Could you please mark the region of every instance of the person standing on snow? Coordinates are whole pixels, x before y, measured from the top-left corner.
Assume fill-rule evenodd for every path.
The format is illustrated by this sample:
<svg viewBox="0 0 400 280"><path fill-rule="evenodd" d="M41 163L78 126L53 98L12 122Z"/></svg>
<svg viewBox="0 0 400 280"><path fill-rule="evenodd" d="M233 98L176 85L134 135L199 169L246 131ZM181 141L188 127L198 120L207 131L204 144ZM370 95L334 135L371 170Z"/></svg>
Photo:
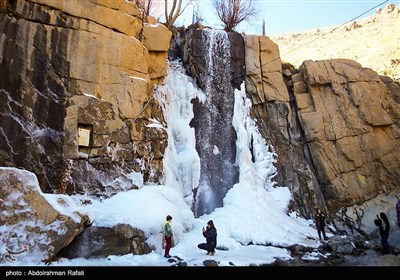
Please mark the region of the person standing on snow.
<svg viewBox="0 0 400 280"><path fill-rule="evenodd" d="M167 258L171 258L171 256L169 254L170 250L172 246L172 242L173 234L171 223L172 221L172 217L169 215L167 215L166 220L165 224L164 222L163 233L165 241L165 252L164 257Z"/></svg>
<svg viewBox="0 0 400 280"><path fill-rule="evenodd" d="M377 214L377 219L374 220L374 224L379 227L379 232L381 237L382 253L383 254L389 254L390 252L390 248L388 242L389 233L390 229L390 225L387 217L385 213L383 212L381 212L378 216Z"/></svg>
<svg viewBox="0 0 400 280"><path fill-rule="evenodd" d="M320 240L321 240L321 232L324 240L326 240L328 239L325 233L325 216L321 210L322 209L317 208L317 210L315 216L315 223L317 230L318 235Z"/></svg>

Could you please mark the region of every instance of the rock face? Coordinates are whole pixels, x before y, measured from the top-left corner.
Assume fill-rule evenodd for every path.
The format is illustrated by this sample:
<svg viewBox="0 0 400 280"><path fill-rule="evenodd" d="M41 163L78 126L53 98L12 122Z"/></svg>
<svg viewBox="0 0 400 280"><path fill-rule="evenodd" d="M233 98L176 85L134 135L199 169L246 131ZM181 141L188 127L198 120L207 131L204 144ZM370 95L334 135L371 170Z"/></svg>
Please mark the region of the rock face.
<svg viewBox="0 0 400 280"><path fill-rule="evenodd" d="M200 158L200 182L196 191L194 211L196 216L211 213L214 209L223 205L223 199L228 191L238 180L238 169L235 165L236 155L236 133L232 125L234 102L234 93L235 87L239 88L244 78L243 66L244 66L243 40L240 34L213 30L191 29L186 35L183 49L184 61L187 71L196 79L197 83L205 94L204 100L193 99L193 108L194 116L190 124L195 129L196 149Z"/></svg>
<svg viewBox="0 0 400 280"><path fill-rule="evenodd" d="M167 144L166 130L148 124L155 122L165 124L162 112L153 95L153 88L162 82L168 71L167 56L171 34L163 25L143 23L133 2L122 0L58 0L2 0L0 6L0 166L24 168L36 174L43 191L57 193L82 193L111 196L118 191L136 188L129 173L136 171L143 174L145 182L163 182L163 169L162 162ZM207 120L200 100L194 104L196 118L192 123L196 128L197 150L213 162L203 161L202 170L211 170L202 180L216 183L223 178L231 180L220 194L219 205L227 188L238 180L237 170L227 173L212 163L225 162L220 156L228 148L229 168L233 167L235 138L233 128L226 126L232 115L206 133L200 129L201 124L232 108L232 93L245 79L247 93L253 104L251 114L257 121L261 134L277 153L278 185L289 187L294 197L293 208L308 218L316 205L332 212L370 200L378 195L399 192L400 85L387 77L382 76L352 60L336 59L303 62L298 69L281 61L278 46L266 36L244 36L234 33L218 37L203 37L205 30L190 30L183 40L183 60L188 73L196 78L199 87L206 90L213 86L217 93L207 105L216 106L216 114ZM204 41L228 37L230 57L214 69L222 77L209 83L209 69L205 59ZM199 139L203 133L214 148L211 153L201 152L204 139ZM19 189L18 180L14 177L4 191L4 198L14 188ZM227 136L216 135L214 131L225 131ZM59 214L50 211L52 219ZM52 249L48 257L59 249ZM226 65L231 65L226 76Z"/></svg>
<svg viewBox="0 0 400 280"><path fill-rule="evenodd" d="M40 184L44 191L64 193L87 192L94 194L104 192L113 180L125 180L129 188L132 183L120 174L134 171L143 172L146 182L158 182L162 180L162 160L167 141L167 134L162 130L146 126L154 119L163 124L163 117L157 102L153 97L153 86L162 82L167 72L167 54L171 32L161 25L143 24L136 6L131 2L123 0L110 1L105 0L73 1L18 0L6 2L8 13L0 13L0 61L2 72L0 79L0 123L2 129L0 133L0 166L14 166L24 168L37 174Z"/></svg>
<svg viewBox="0 0 400 280"><path fill-rule="evenodd" d="M276 179L279 185L288 187L292 192L295 203L294 207L304 215L309 217L317 200L323 203L323 197L320 191L317 179L313 171L312 160L307 150L301 126L297 119L296 109L294 100L286 84L291 79L284 76L278 46L267 37L263 36L244 36L246 60L246 91L253 104L251 111L252 117L257 119L259 130L268 143L272 145L278 155L276 165L278 172Z"/></svg>
<svg viewBox="0 0 400 280"><path fill-rule="evenodd" d="M299 69L281 62L278 46L266 36L253 36L245 35L244 40L244 50L246 78L246 91L253 104L251 111L253 118L257 120L259 130L268 143L273 146L277 155L277 164L278 173L276 179L279 185L288 187L292 192L294 198L292 207L307 217L311 217L315 206L325 208L333 214L341 208L363 203L382 193L398 192L399 178L399 162L395 159L399 157L399 84L385 76L380 76L371 69L363 67L355 61L340 59L317 61L305 61ZM196 78L199 87L207 91L207 75L211 75L207 65L207 55L203 49L206 44L204 37L205 30L197 29L186 32L182 51L184 64L189 74ZM239 47L234 51L230 50L232 66L234 61L241 61ZM230 77L240 77L240 62L238 67L234 68L238 71ZM236 87L240 84L240 80L232 85ZM214 49L214 57L220 57ZM215 38L215 43L223 44ZM219 82L216 89L224 83ZM192 124L196 125L196 116ZM203 165L202 170L207 170Z"/></svg>
<svg viewBox="0 0 400 280"><path fill-rule="evenodd" d="M84 229L84 224L89 218L77 212L71 213L68 215L57 210L44 196L39 187L36 176L30 172L13 168L0 168L0 195L2 203L0 203L0 228L1 230L0 241L2 245L0 263L14 262L21 261L22 263L31 261L35 263L41 260L48 261L58 253L62 248L70 243ZM67 199L60 196L57 200L56 204L63 205L59 207L76 207Z"/></svg>
<svg viewBox="0 0 400 280"><path fill-rule="evenodd" d="M387 193L398 189L400 176L399 163L400 150L399 103L400 86L387 79L381 77L371 69L363 67L354 61L337 59L326 61L305 61L300 68L300 73L296 76L303 76L303 81L293 83L294 92L297 104L299 117L325 199L330 209L335 210L341 205L359 204L373 197L382 192ZM293 79L299 78L293 75Z"/></svg>
<svg viewBox="0 0 400 280"><path fill-rule="evenodd" d="M400 183L398 158L400 154L399 143L399 100L400 86L387 77L379 75L371 69L363 67L355 61L340 59L320 61L305 61L298 71L289 65L282 67L277 46L267 37L245 36L246 54L247 91L253 103L252 113L257 120L262 134L274 147L278 155L278 173L277 180L280 185L287 186L292 190L298 208L306 217L315 206L326 207L332 212L336 212L339 208L362 203L382 193L397 191Z"/></svg>

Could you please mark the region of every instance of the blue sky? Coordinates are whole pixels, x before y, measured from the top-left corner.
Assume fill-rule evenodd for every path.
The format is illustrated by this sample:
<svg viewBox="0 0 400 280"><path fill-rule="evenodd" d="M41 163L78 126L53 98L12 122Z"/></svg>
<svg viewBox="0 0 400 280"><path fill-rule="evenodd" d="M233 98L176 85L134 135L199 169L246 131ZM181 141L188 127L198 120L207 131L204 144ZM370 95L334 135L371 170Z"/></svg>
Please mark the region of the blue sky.
<svg viewBox="0 0 400 280"><path fill-rule="evenodd" d="M378 8L382 8L391 3L399 5L400 1L389 1L381 0L377 1L373 0L357 0L353 1L349 0L253 0L256 7L260 7L258 14L251 22L242 24L238 26L237 31L249 34L254 34L261 35L262 31L262 21L265 20L266 30L266 35L273 35L315 28L342 24L362 14L377 5L384 3ZM200 0L200 7L203 12L204 24L216 28L223 28L214 11L212 4L213 0ZM182 23L186 26L190 25L193 6L188 6L183 17L177 23ZM361 17L362 18L373 14L377 7Z"/></svg>

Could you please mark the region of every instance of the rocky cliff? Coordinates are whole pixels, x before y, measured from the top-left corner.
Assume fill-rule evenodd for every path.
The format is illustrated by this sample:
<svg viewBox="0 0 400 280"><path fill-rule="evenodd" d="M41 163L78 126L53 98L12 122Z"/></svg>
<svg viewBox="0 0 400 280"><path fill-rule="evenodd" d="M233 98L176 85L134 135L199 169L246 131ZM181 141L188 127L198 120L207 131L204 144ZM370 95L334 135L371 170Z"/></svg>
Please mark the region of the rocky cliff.
<svg viewBox="0 0 400 280"><path fill-rule="evenodd" d="M241 50L231 49L232 62L244 55L246 73L245 80L247 94L252 103L252 116L256 120L261 133L268 143L272 145L277 155L277 166L278 172L276 179L279 185L289 187L294 196L293 207L305 216L311 217L315 207L323 207L333 214L343 207L364 203L380 194L397 193L400 182L399 164L396 159L400 156L399 141L399 84L388 77L379 75L370 68L366 68L353 60L335 59L319 61L306 61L297 69L291 65L282 63L278 46L269 37L245 35ZM199 55L206 44L206 36L201 36L209 31L199 30L186 32L183 49L183 60L189 73L196 78L200 87L204 87L204 56ZM232 47L238 44L239 40L234 36L229 36ZM237 82L232 78L232 87L237 87ZM244 67L237 64L239 70Z"/></svg>
<svg viewBox="0 0 400 280"><path fill-rule="evenodd" d="M36 173L43 192L80 193L109 196L127 188L136 188L129 175L133 171L143 173L145 182L163 182L163 159L167 141L167 134L152 123L164 123L162 112L153 96L154 86L161 83L168 72L167 56L171 34L163 25L143 23L137 8L132 2L121 0L56 1L34 0L2 1L0 19L0 166L18 167ZM336 59L303 62L297 69L289 64L282 64L278 45L266 36L243 36L229 33L231 64L229 94L223 88L219 93L229 95L245 81L247 93L252 102L252 116L256 119L260 132L277 154L277 183L290 189L294 195L293 207L309 218L317 204L333 213L344 207L360 204L382 194L399 191L399 115L400 85L388 77L382 76L352 60ZM182 41L186 46L183 52L184 63L189 73L197 78L199 86L204 88L207 71L203 56L203 30L188 32ZM223 102L219 104L218 112L232 109ZM214 81L214 86L218 88L222 84ZM229 179L235 182L236 174ZM221 131L226 123L218 126ZM227 71L222 65L219 71Z"/></svg>
<svg viewBox="0 0 400 280"><path fill-rule="evenodd" d="M11 166L26 169L36 174L43 190L49 192L67 193L82 192L93 194L108 194L117 192L125 182L133 187L125 174L135 171L143 173L146 181L159 182L162 178L162 160L168 136L161 130L147 126L151 122L163 122L162 112L153 96L153 87L162 81L167 72L167 55L171 33L164 25L143 23L137 8L132 2L122 0L56 1L33 0L6 1L0 16L0 62L1 66L0 87L0 127L0 166Z"/></svg>
<svg viewBox="0 0 400 280"><path fill-rule="evenodd" d="M399 164L397 159L400 155L399 142L399 101L400 85L388 77L379 75L370 68L365 68L355 61L343 59L336 59L320 61L305 61L298 70L288 64L282 65L277 45L267 37L245 36L246 50L247 91L253 102L253 113L265 138L274 146L278 155L278 183L292 189L298 207L305 214L315 206L326 207L332 212L336 212L339 208L362 203L382 193L398 192L399 180Z"/></svg>

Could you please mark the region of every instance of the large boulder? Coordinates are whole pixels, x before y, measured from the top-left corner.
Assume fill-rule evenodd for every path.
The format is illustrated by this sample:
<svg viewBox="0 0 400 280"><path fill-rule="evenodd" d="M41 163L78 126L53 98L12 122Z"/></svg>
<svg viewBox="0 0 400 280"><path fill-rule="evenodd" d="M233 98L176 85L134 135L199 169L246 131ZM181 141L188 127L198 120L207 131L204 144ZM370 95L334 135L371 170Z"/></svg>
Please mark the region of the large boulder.
<svg viewBox="0 0 400 280"><path fill-rule="evenodd" d="M139 229L134 228L126 224L118 224L111 228L107 227L87 227L70 245L60 252L59 257L76 258L80 257L85 258L93 258L106 257L112 255L124 255L130 253L136 255L140 255L149 253L153 250L146 242L145 233Z"/></svg>
<svg viewBox="0 0 400 280"><path fill-rule="evenodd" d="M87 216L73 210L78 208L68 196L62 195L52 195L44 194L40 189L37 178L33 173L23 170L12 168L0 168L0 212L2 213L0 217L0 241L2 245L0 248L0 254L4 257L0 258L0 263L10 263L37 264L41 262L48 262L63 248L69 244L83 229L85 224L88 220Z"/></svg>

